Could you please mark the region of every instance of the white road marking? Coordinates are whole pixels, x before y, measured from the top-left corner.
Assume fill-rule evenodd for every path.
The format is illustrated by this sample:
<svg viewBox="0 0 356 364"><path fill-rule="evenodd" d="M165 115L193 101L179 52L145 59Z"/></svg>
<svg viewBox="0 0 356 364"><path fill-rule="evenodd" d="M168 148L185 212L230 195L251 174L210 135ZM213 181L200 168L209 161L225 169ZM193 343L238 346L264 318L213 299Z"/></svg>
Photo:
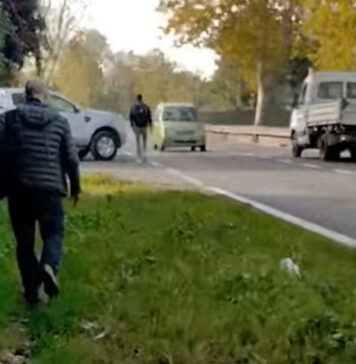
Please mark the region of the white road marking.
<svg viewBox="0 0 356 364"><path fill-rule="evenodd" d="M203 187L203 183L200 181L187 175L183 173L178 170L170 168L166 168L166 171L171 174L177 176L186 181L189 183L190 183L199 187Z"/></svg>
<svg viewBox="0 0 356 364"><path fill-rule="evenodd" d="M244 153L240 153L239 155L247 157L255 157L255 154L254 153L242 152Z"/></svg>
<svg viewBox="0 0 356 364"><path fill-rule="evenodd" d="M126 156L133 157L134 157L134 154L130 152L126 151L122 151L121 154Z"/></svg>
<svg viewBox="0 0 356 364"><path fill-rule="evenodd" d="M321 166L312 164L304 163L305 164L301 164L305 167L315 169L321 169Z"/></svg>
<svg viewBox="0 0 356 364"><path fill-rule="evenodd" d="M347 236L318 225L284 212L277 209L242 196L238 195L222 189L213 187L207 188L207 190L215 194L224 196L244 204L249 205L258 210L293 224L302 228L318 234L341 244L351 247L356 248L356 239Z"/></svg>
<svg viewBox="0 0 356 364"><path fill-rule="evenodd" d="M292 161L287 159L277 159L277 162L285 164L292 164Z"/></svg>
<svg viewBox="0 0 356 364"><path fill-rule="evenodd" d="M191 177L180 171L172 168L168 168L156 162L151 162L164 168L169 173L175 175L192 184L204 189L208 192L227 197L240 203L251 206L255 209L297 226L325 237L336 242L349 247L356 248L356 239L350 237L332 230L282 211L275 208L256 201L237 194L232 193L226 190L214 187L208 187L204 186L203 182Z"/></svg>
<svg viewBox="0 0 356 364"><path fill-rule="evenodd" d="M353 173L352 171L341 169L334 169L334 173L335 172L339 174L348 175L352 175Z"/></svg>
<svg viewBox="0 0 356 364"><path fill-rule="evenodd" d="M164 168L164 166L162 164L155 161L150 161L149 163L153 166L159 168Z"/></svg>

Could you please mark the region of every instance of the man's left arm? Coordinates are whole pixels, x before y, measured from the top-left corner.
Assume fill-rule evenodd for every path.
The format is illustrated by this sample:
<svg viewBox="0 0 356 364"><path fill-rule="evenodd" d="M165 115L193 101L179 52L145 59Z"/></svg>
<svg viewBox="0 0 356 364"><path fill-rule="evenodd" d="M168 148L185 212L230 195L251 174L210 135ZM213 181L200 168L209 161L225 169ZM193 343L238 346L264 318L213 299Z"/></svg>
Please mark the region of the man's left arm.
<svg viewBox="0 0 356 364"><path fill-rule="evenodd" d="M133 107L130 108L129 120L130 118L130 122L132 129L134 126L134 118Z"/></svg>
<svg viewBox="0 0 356 364"><path fill-rule="evenodd" d="M65 174L69 177L70 183L70 190L71 196L76 203L81 192L81 186L79 164L79 160L77 151L71 131L70 126L67 119L63 118L62 121L64 124L64 128L65 132L63 136L62 145L62 151L61 155L62 159L62 166L63 164Z"/></svg>

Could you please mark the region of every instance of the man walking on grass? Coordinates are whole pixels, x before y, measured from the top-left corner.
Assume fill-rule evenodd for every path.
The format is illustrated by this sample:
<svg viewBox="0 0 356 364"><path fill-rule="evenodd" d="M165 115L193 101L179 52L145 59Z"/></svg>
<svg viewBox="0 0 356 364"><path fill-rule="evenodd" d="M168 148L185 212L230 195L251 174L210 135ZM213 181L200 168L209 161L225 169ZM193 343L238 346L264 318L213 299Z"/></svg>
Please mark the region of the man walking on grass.
<svg viewBox="0 0 356 364"><path fill-rule="evenodd" d="M145 162L147 159L147 130L148 128L152 129L152 118L150 108L145 104L144 104L142 95L138 95L136 101L132 107L130 113L130 117L131 125L135 134L136 138L137 150L137 155L140 162Z"/></svg>
<svg viewBox="0 0 356 364"><path fill-rule="evenodd" d="M17 258L24 288L24 294L26 301L30 304L35 304L39 302L39 291L43 282L46 295L52 298L59 294L59 288L56 278L60 264L64 231L64 214L62 204L62 198L67 195L66 177L70 180L70 192L75 204L77 203L80 191L79 163L76 149L67 120L44 103L47 96L47 87L37 79L27 82L26 89L26 103L3 115L0 124L0 177L2 188L1 197L8 197L9 212L12 225L17 242ZM43 243L41 259L37 258L35 251L35 236L36 224L38 222Z"/></svg>

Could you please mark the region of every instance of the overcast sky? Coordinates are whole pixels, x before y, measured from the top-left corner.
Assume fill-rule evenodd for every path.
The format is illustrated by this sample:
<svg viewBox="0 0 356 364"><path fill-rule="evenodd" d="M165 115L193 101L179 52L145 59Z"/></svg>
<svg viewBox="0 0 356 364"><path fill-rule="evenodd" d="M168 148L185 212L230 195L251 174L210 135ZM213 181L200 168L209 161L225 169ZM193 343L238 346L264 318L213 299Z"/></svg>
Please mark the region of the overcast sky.
<svg viewBox="0 0 356 364"><path fill-rule="evenodd" d="M211 50L196 49L190 46L186 46L178 49L174 47L172 39L165 37L160 28L164 23L164 17L155 11L159 0L91 0L91 5L88 14L88 18L90 21L90 26L97 29L106 36L110 45L114 51L124 50L127 51L132 50L136 53L143 54L154 48L160 48L172 60L181 65L182 68L197 72L204 76L210 76L213 72L215 68L215 55Z"/></svg>

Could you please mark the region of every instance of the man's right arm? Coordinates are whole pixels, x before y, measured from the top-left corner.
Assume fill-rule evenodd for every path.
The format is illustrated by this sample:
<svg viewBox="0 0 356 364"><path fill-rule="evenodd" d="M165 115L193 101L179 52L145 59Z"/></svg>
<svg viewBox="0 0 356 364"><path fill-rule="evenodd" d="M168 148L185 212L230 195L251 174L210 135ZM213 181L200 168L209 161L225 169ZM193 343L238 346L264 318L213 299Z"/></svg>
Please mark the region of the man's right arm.
<svg viewBox="0 0 356 364"><path fill-rule="evenodd" d="M65 118L63 121L65 124L65 133L63 138L62 153L62 163L64 168L64 172L68 175L70 182L70 192L72 197L77 198L81 191L80 180L79 163L79 159L77 151L68 121Z"/></svg>

